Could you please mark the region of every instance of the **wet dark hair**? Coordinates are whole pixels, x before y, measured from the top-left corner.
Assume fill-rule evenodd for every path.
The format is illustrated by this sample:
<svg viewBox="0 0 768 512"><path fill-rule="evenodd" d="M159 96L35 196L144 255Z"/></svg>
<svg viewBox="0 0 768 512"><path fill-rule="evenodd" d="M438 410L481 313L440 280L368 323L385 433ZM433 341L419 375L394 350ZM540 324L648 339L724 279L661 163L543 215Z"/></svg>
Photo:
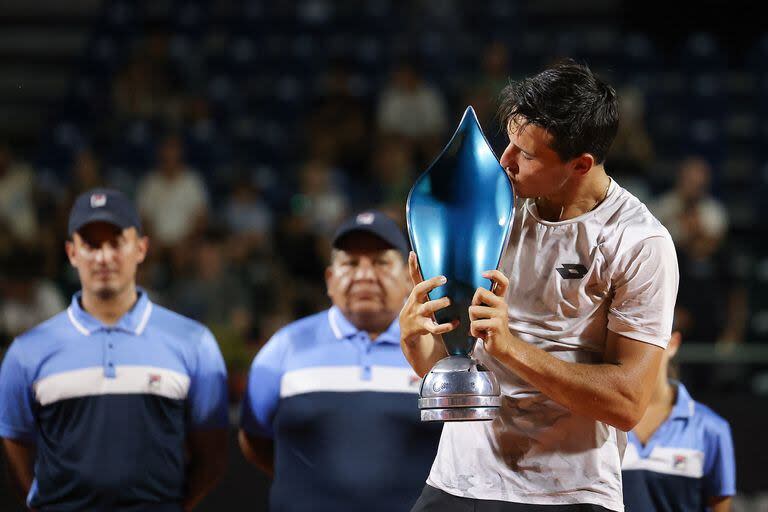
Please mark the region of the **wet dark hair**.
<svg viewBox="0 0 768 512"><path fill-rule="evenodd" d="M551 147L564 162L584 153L592 153L597 164L603 163L618 130L619 114L618 98L615 89L596 76L587 66L571 60L563 60L533 76L511 83L502 90L500 98L499 118L505 134L511 120L521 116L523 124L531 123L546 130L552 135Z"/></svg>

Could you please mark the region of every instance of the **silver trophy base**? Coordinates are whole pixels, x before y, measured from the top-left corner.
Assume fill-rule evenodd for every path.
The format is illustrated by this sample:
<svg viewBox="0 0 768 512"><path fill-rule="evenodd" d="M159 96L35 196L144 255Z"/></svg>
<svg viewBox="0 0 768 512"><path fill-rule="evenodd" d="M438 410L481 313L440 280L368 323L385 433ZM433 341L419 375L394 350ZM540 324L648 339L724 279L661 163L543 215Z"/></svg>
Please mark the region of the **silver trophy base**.
<svg viewBox="0 0 768 512"><path fill-rule="evenodd" d="M469 357L459 356L450 356L439 361L422 380L419 403L421 421L486 421L495 419L498 415L501 404L500 387L493 373Z"/></svg>

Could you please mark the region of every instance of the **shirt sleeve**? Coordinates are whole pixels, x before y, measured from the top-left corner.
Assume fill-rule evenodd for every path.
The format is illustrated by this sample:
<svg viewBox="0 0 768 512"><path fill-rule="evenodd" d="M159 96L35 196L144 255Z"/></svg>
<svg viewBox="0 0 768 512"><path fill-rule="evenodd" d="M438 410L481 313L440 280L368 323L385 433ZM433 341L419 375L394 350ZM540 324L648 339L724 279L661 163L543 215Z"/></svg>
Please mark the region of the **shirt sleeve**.
<svg viewBox="0 0 768 512"><path fill-rule="evenodd" d="M608 329L623 336L665 348L670 339L679 280L679 275L676 252L672 240L666 237L658 236L641 241L619 258L618 269L612 280L614 294L608 311Z"/></svg>
<svg viewBox="0 0 768 512"><path fill-rule="evenodd" d="M6 354L0 367L0 437L5 438L28 441L34 441L36 431L33 410L34 399L32 393L31 383L28 378L28 371L22 361L23 354L17 340L10 347Z"/></svg>
<svg viewBox="0 0 768 512"><path fill-rule="evenodd" d="M213 334L206 328L197 349L197 363L195 371L191 378L190 389L188 397L189 405L189 417L192 429L197 430L227 428L229 424L228 413L227 374L223 358Z"/></svg>
<svg viewBox="0 0 768 512"><path fill-rule="evenodd" d="M735 495L736 490L735 485L736 476L734 451L730 426L724 419L719 418L720 421L707 428L705 436L705 461L703 481L705 496L709 498Z"/></svg>
<svg viewBox="0 0 768 512"><path fill-rule="evenodd" d="M243 400L241 415L241 428L251 434L272 438L274 434L272 425L272 421L280 399L280 389L281 381L284 371L284 357L288 347L289 339L284 331L278 331L265 345L255 357L250 370L247 386Z"/></svg>

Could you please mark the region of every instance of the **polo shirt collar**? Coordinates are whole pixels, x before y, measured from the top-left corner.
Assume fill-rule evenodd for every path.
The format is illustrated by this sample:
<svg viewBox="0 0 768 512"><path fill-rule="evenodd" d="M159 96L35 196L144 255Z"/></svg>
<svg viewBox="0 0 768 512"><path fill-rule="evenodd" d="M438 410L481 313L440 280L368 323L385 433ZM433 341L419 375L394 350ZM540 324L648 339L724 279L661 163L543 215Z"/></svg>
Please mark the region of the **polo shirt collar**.
<svg viewBox="0 0 768 512"><path fill-rule="evenodd" d="M145 329L152 311L153 305L146 292L142 288L137 288L138 299L132 308L122 316L116 324L112 326L108 326L104 324L82 308L81 303L82 292L80 291L74 294L70 305L67 310L67 314L70 321L77 330L85 335L89 335L98 330L110 328L124 331L131 334L140 335Z"/></svg>
<svg viewBox="0 0 768 512"><path fill-rule="evenodd" d="M353 325L344 315L338 307L334 306L329 309L328 316L331 329L336 338L340 340L353 337L362 331ZM386 330L377 337L373 342L376 343L390 343L399 345L400 341L399 323L396 318ZM365 333L366 337L369 334Z"/></svg>
<svg viewBox="0 0 768 512"><path fill-rule="evenodd" d="M677 386L677 394L676 401L670 414L670 419L687 419L694 415L695 402L685 387L681 382L674 382L673 380L672 384Z"/></svg>

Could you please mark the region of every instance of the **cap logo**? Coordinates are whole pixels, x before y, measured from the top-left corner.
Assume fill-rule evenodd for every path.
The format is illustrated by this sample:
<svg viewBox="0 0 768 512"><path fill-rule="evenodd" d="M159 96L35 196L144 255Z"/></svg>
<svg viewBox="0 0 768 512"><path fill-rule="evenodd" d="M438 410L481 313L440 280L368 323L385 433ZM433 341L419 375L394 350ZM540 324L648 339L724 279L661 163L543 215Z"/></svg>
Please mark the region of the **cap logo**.
<svg viewBox="0 0 768 512"><path fill-rule="evenodd" d="M107 199L106 194L92 194L90 198L90 204L91 208L95 208L102 207L106 205Z"/></svg>
<svg viewBox="0 0 768 512"><path fill-rule="evenodd" d="M357 224L369 225L373 223L375 219L375 214L370 212L365 212L357 215L356 220Z"/></svg>

